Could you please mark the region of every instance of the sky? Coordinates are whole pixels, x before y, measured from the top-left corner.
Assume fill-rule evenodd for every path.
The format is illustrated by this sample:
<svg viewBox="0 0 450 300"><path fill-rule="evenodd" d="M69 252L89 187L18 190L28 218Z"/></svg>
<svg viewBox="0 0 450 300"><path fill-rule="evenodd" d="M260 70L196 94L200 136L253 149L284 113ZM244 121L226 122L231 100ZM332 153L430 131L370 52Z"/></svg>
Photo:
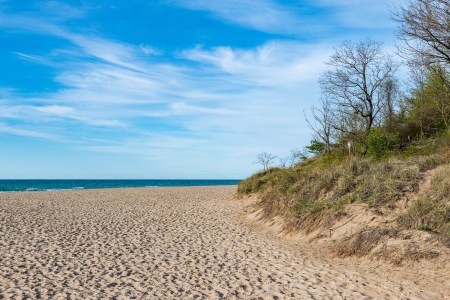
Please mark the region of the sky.
<svg viewBox="0 0 450 300"><path fill-rule="evenodd" d="M126 0L95 0L41 1L0 0L0 178L5 179L92 179L243 179L261 168L254 160L259 152L268 152L286 158L292 149L300 149L311 141L311 132L303 116L320 98L318 79L327 67L325 63L335 48L344 40L356 41L367 37L383 42L387 52L395 50L394 24L390 16L390 9L400 4L400 0L385 1L361 0Z"/></svg>

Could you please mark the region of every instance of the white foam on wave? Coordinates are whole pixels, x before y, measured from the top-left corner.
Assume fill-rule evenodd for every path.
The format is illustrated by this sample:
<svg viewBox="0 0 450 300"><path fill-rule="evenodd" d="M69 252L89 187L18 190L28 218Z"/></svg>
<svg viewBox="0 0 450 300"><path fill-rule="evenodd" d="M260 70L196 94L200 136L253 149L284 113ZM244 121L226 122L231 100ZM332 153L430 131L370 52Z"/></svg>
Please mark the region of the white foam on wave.
<svg viewBox="0 0 450 300"><path fill-rule="evenodd" d="M83 187L75 187L73 188L60 188L46 189L46 191L61 191L76 190L82 190L85 188Z"/></svg>

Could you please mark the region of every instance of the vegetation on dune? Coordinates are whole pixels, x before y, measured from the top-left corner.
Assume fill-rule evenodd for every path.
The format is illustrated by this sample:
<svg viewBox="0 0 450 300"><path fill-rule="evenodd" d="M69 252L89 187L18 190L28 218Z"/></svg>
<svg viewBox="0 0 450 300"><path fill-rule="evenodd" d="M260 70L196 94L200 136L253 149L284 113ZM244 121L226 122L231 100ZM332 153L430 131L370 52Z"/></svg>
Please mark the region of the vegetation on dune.
<svg viewBox="0 0 450 300"><path fill-rule="evenodd" d="M439 137L429 138L410 146L404 152L392 153L387 157L381 160L374 157L349 158L345 155L333 153L328 155L323 154L304 161L291 168L272 168L254 175L240 183L238 187L238 194L243 195L258 193L260 199L258 203L265 217L284 216L289 224L289 229L302 229L309 233L319 227L329 228L341 217L345 214L344 209L345 205L353 203L362 203L375 210L381 207L393 208L398 200L407 193L417 192L424 173L441 165L450 163L450 157L441 153L450 147L450 137L444 135ZM433 180L433 195L427 196L423 202L432 203L436 197L442 200L444 205L449 205L448 198L449 176L442 175L437 179ZM418 228L423 225L431 226L431 222L424 219L416 225L409 228ZM422 217L431 217L436 211L434 210ZM409 215L414 219L412 211ZM438 183L443 187L438 189Z"/></svg>
<svg viewBox="0 0 450 300"><path fill-rule="evenodd" d="M411 206L406 213L400 216L397 221L400 228L416 229L440 233L450 239L450 164L449 163L435 173L431 180L432 187L419 196L419 197Z"/></svg>
<svg viewBox="0 0 450 300"><path fill-rule="evenodd" d="M347 41L337 48L327 64L329 68L320 79L322 97L318 106L311 109L311 120L307 120L313 132L312 143L302 151L296 151L297 162L288 167L286 163L290 159L280 159L281 167L269 168L274 158L271 154L265 153L272 160L264 162L264 170L241 182L238 187L238 194L242 196L257 193L259 200L257 204L265 218L283 216L286 221L286 228L292 230L302 230L307 233L320 229L330 228L346 215L346 206L353 203L361 204L373 213L382 214L399 208L401 200L412 199L389 227L362 228L336 245L335 251L342 256L351 255L362 256L371 251L383 240L401 235L402 231L413 230L439 235L450 248L450 50L448 46L450 17L448 13L450 3L446 0L413 0L394 14L399 25L397 33L404 46L399 49L411 70L410 82L403 86L394 75L399 64L384 52L380 43L367 39L355 43ZM412 257L433 257L434 253L410 251ZM419 192L425 178L430 178L430 186ZM307 159L306 152L313 156Z"/></svg>

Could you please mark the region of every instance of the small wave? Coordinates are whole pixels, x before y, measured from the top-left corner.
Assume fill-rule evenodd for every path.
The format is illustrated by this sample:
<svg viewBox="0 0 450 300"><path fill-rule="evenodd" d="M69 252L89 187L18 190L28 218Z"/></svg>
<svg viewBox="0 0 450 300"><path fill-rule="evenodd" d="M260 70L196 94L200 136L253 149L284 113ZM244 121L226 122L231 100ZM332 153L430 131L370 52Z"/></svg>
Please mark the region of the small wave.
<svg viewBox="0 0 450 300"><path fill-rule="evenodd" d="M77 190L83 190L86 188L82 187L74 187L72 188L60 188L46 189L46 191L62 191Z"/></svg>
<svg viewBox="0 0 450 300"><path fill-rule="evenodd" d="M39 189L37 188L27 188L26 191L39 191Z"/></svg>

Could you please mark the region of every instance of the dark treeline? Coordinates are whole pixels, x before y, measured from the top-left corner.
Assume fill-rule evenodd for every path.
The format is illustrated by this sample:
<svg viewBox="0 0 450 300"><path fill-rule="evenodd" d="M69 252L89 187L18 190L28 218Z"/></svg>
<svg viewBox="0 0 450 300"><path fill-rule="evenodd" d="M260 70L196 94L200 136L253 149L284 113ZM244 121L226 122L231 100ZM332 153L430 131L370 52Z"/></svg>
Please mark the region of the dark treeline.
<svg viewBox="0 0 450 300"><path fill-rule="evenodd" d="M314 132L313 140L307 148L313 154L350 150L353 154L380 157L391 151L401 150L418 140L445 132L449 129L450 117L450 0L411 0L405 6L397 8L393 13L393 17L397 23L396 33L399 40L397 52L410 70L410 77L407 84L402 84L395 76L400 64L384 51L381 43L368 39L356 42L346 41L337 47L327 63L329 68L320 78L322 97L319 105L313 107L308 122Z"/></svg>

